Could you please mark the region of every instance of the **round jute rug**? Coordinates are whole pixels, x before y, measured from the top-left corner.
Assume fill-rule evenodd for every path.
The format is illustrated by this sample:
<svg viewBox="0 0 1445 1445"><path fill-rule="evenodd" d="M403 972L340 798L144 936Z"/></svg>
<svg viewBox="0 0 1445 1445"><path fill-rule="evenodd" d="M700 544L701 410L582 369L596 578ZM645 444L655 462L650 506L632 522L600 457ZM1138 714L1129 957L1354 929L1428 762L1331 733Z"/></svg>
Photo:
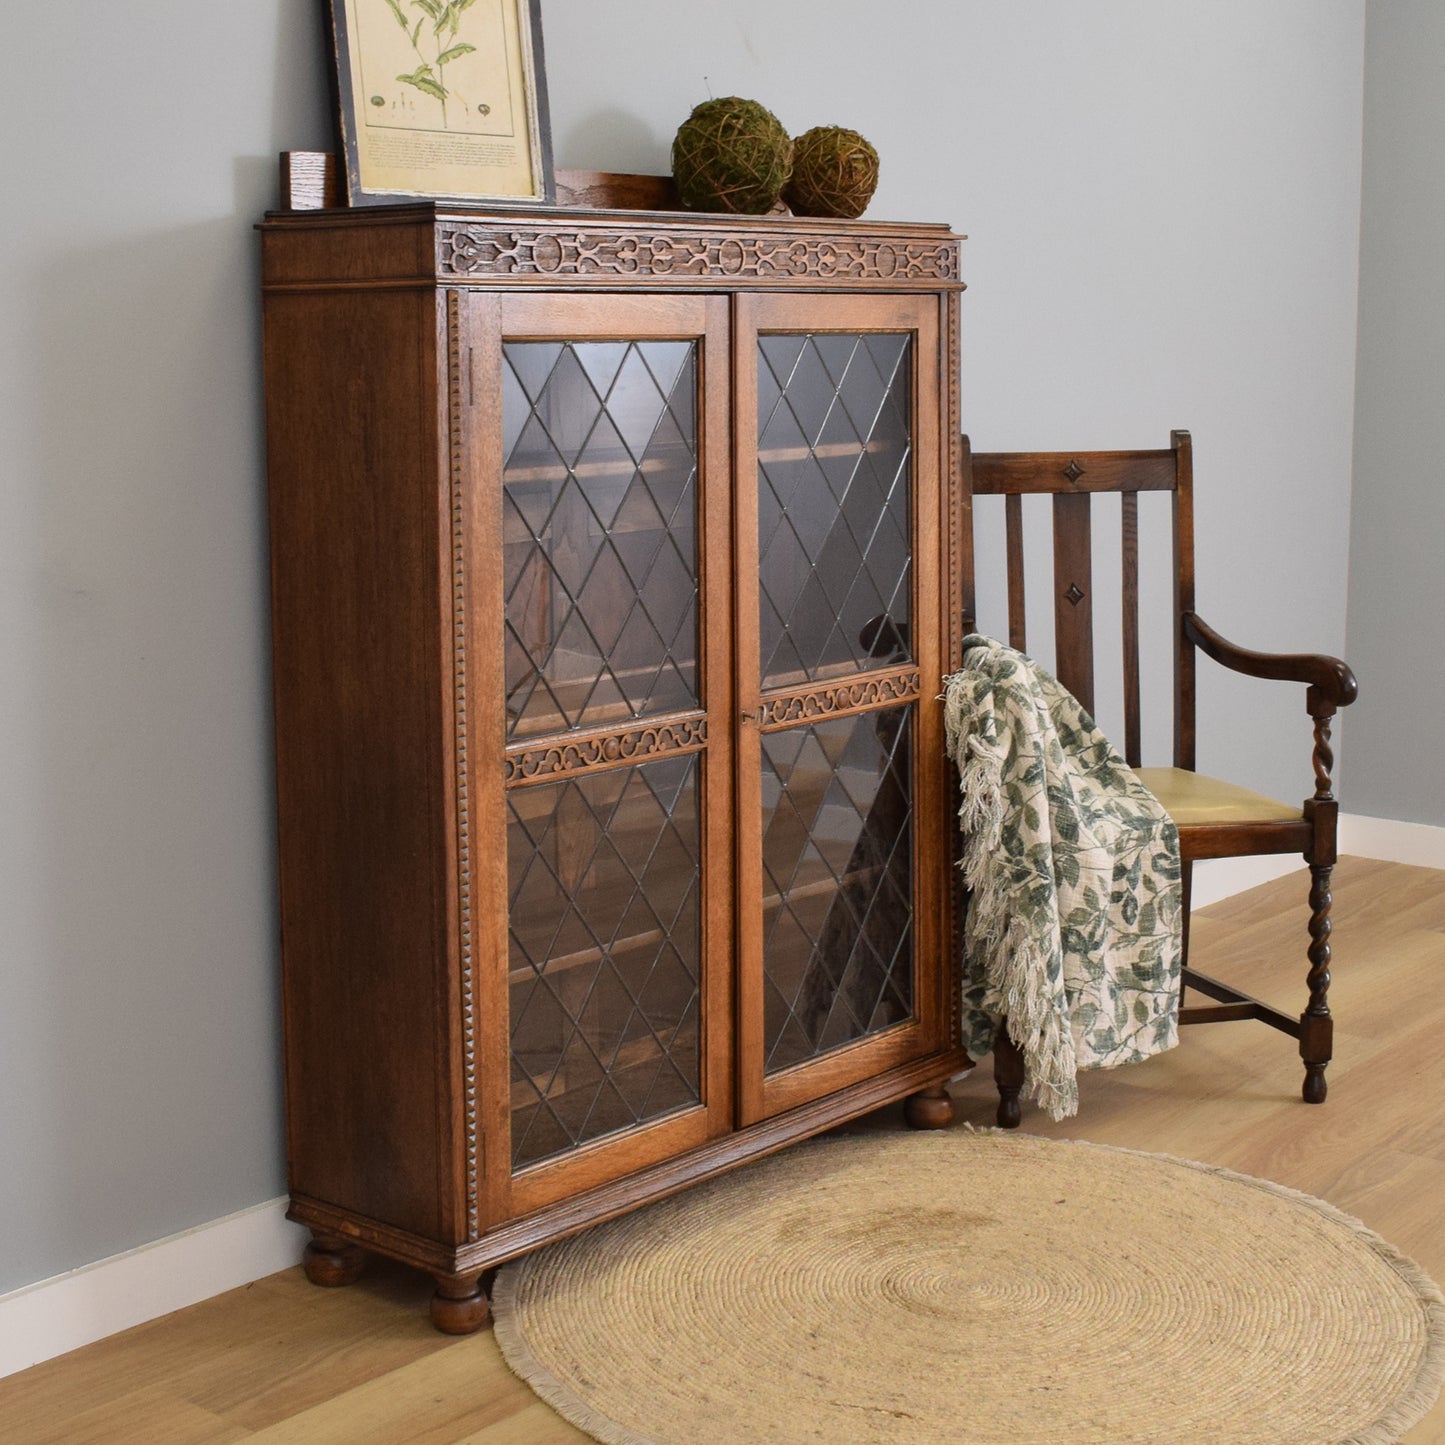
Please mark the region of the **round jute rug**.
<svg viewBox="0 0 1445 1445"><path fill-rule="evenodd" d="M1267 1182L1172 1158L1029 1137L956 1130L942 1134L846 1136L801 1146L514 1262L499 1274L493 1295L497 1340L509 1365L570 1422L610 1445L795 1445L870 1445L1173 1442L1271 1445L1394 1442L1430 1407L1445 1375L1445 1301L1432 1281L1379 1237L1324 1202Z"/></svg>

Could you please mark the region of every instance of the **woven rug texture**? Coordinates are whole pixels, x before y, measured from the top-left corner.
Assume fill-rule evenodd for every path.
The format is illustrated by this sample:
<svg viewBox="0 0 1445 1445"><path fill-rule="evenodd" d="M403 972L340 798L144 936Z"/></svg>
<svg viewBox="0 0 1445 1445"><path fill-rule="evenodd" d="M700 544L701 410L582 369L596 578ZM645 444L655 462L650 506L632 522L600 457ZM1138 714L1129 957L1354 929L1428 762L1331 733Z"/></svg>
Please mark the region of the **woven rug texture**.
<svg viewBox="0 0 1445 1445"><path fill-rule="evenodd" d="M503 1269L492 1292L498 1343L510 1366L571 1423L607 1445L919 1445L960 1440L976 1445L1127 1445L1132 1442L1244 1445L1377 1445L1397 1441L1431 1407L1445 1377L1445 1299L1420 1269L1363 1225L1320 1200L1253 1178L1165 1156L958 1128L941 1133L848 1135L801 1145L516 1261Z"/></svg>

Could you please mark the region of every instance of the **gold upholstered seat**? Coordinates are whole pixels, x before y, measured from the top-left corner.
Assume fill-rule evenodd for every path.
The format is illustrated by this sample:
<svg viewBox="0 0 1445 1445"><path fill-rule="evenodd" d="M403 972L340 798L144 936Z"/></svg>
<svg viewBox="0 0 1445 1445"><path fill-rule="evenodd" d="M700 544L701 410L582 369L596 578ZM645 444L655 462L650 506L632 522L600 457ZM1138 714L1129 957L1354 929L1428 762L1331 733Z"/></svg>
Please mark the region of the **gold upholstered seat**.
<svg viewBox="0 0 1445 1445"><path fill-rule="evenodd" d="M1137 768L1136 775L1163 806L1178 827L1252 823L1268 821L1299 822L1304 818L1301 807L1288 805L1242 787L1187 770L1167 767Z"/></svg>

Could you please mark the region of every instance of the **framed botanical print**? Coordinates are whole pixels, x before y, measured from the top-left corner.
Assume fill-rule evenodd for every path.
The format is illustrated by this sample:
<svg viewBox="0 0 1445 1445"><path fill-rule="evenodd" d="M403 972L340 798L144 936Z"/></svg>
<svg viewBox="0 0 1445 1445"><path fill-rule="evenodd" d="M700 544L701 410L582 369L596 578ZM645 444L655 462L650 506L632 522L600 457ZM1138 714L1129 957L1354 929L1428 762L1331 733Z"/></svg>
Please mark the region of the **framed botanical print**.
<svg viewBox="0 0 1445 1445"><path fill-rule="evenodd" d="M555 197L545 84L539 0L329 0L348 202L356 206L428 199L548 203Z"/></svg>

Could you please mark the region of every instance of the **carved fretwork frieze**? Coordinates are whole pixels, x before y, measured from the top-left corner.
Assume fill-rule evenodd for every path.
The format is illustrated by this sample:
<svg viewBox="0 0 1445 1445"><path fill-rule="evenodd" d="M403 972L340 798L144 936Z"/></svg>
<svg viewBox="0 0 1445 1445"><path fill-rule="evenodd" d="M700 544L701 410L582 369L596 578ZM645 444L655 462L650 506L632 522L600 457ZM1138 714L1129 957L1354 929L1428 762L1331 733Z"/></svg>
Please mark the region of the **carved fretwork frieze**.
<svg viewBox="0 0 1445 1445"><path fill-rule="evenodd" d="M759 721L764 730L773 730L805 721L876 706L913 700L920 692L920 674L917 670L890 675L868 677L852 682L828 686L804 693L764 700Z"/></svg>
<svg viewBox="0 0 1445 1445"><path fill-rule="evenodd" d="M903 237L746 233L715 234L611 228L536 229L475 225L439 226L437 233L439 273L445 276L488 277L708 279L769 282L791 279L857 281L872 284L958 282L959 256L956 242Z"/></svg>
<svg viewBox="0 0 1445 1445"><path fill-rule="evenodd" d="M505 765L505 780L510 785L546 781L558 775L644 761L663 755L698 750L706 744L707 722L702 716L648 725L620 733L569 738L540 745L508 748Z"/></svg>

